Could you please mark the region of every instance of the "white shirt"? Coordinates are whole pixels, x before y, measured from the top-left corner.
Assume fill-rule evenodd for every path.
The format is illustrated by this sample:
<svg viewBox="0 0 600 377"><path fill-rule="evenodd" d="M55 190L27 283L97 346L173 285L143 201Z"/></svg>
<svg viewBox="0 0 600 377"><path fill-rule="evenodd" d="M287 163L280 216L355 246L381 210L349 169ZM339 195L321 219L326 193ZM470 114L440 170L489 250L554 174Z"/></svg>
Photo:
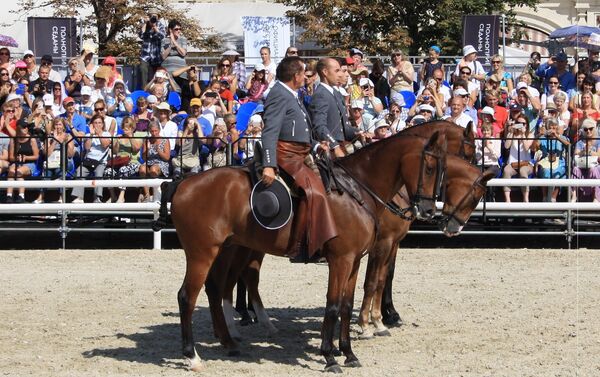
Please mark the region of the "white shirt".
<svg viewBox="0 0 600 377"><path fill-rule="evenodd" d="M471 132L476 132L475 127L477 126L476 125L473 121L473 120L470 116L463 112L464 113L461 113L459 117L453 120L452 120L450 116L444 117L444 120L447 120L452 122L464 128L466 128L469 126L469 122L471 122L472 126Z"/></svg>
<svg viewBox="0 0 600 377"><path fill-rule="evenodd" d="M173 151L175 147L176 143L176 139L175 139L178 135L178 128L176 124L172 121L171 122L170 120L166 122L164 126L160 123L160 136L168 138L170 138L169 140L170 146L170 150Z"/></svg>

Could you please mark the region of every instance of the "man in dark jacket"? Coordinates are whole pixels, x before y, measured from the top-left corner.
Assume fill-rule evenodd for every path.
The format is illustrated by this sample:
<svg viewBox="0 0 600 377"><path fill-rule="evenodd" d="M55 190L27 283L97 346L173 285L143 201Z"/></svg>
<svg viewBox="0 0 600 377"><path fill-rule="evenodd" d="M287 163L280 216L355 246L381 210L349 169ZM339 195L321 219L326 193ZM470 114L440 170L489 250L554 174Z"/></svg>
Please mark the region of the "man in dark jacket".
<svg viewBox="0 0 600 377"><path fill-rule="evenodd" d="M337 232L332 213L328 205L325 189L320 178L304 162L310 151L313 144L312 135L326 135L327 131L313 125L303 104L299 101L297 91L304 83L304 64L298 56L291 56L283 59L277 68L276 75L277 81L269 93L265 103L265 111L263 117L265 126L262 133L263 155L263 168L262 179L268 186L275 178L276 171L279 167L293 178L297 186L303 190L306 195L306 200L302 200L295 216L293 233L289 243L290 255L296 255L301 249L301 245L307 235L308 256L312 256L316 250L321 249L327 241L337 236ZM328 140L322 140L319 146L324 149L329 149Z"/></svg>
<svg viewBox="0 0 600 377"><path fill-rule="evenodd" d="M316 69L320 78L320 82L314 93L310 106L310 110L317 137L322 140L328 140L333 151L336 157L343 157L345 154L345 144L350 142L358 135L358 129L351 126L343 97L339 91L334 88L340 84L339 80L342 76L340 66L337 60L332 58L322 58L317 64Z"/></svg>

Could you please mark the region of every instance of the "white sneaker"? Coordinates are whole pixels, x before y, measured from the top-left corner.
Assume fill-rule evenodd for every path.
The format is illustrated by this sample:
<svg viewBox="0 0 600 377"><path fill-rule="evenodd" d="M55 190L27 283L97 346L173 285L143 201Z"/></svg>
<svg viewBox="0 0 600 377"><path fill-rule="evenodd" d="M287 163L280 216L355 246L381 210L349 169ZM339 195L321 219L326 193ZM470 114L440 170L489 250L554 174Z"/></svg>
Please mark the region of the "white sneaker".
<svg viewBox="0 0 600 377"><path fill-rule="evenodd" d="M79 198L76 198L72 200L72 203L76 204L80 204L85 203L83 199Z"/></svg>
<svg viewBox="0 0 600 377"><path fill-rule="evenodd" d="M100 197L97 197L95 198L93 203L103 203Z"/></svg>
<svg viewBox="0 0 600 377"><path fill-rule="evenodd" d="M44 200L41 200L37 199L32 202L35 204L43 204L44 202Z"/></svg>

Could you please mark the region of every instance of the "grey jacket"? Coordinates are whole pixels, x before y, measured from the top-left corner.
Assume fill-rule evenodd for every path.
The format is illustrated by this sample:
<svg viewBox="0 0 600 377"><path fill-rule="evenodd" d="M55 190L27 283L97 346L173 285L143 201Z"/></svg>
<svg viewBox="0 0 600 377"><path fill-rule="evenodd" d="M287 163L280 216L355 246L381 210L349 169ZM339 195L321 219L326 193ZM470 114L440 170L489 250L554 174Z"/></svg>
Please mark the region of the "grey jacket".
<svg viewBox="0 0 600 377"><path fill-rule="evenodd" d="M265 111L263 116L264 126L261 137L263 152L263 167L277 167L277 154L276 156L277 142L281 140L309 144L313 145L312 132L313 126L307 111L304 106L284 84L277 81L270 91L265 102Z"/></svg>
<svg viewBox="0 0 600 377"><path fill-rule="evenodd" d="M343 101L343 97L337 90L333 89L333 95L324 85L319 85L315 90L309 108L312 117L312 121L315 126L315 131L320 133L315 136L322 140L328 140L331 147L336 147L340 141L352 141L355 137L358 131L356 128L352 127L349 121L346 107Z"/></svg>

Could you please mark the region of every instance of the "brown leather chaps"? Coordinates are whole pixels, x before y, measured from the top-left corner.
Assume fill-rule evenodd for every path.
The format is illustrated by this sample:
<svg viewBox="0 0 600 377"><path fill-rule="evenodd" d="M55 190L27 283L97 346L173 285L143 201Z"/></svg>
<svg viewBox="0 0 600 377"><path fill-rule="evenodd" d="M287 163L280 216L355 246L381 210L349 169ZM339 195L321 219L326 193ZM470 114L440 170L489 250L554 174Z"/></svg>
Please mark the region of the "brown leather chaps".
<svg viewBox="0 0 600 377"><path fill-rule="evenodd" d="M299 229L303 234L306 229L308 250L309 256L312 256L316 250L321 249L326 242L334 237L338 236L336 225L327 201L327 195L321 179L304 162L310 151L310 145L301 143L283 141L279 141L277 145L277 162L280 168L282 169L294 179L296 185L304 191L307 199L301 199L297 213L295 217L296 227L299 225L305 229ZM292 239L301 240L301 238L297 238L292 235ZM303 217L306 217L306 221L303 221ZM306 223L305 228L302 223ZM294 232L298 233L298 228Z"/></svg>

